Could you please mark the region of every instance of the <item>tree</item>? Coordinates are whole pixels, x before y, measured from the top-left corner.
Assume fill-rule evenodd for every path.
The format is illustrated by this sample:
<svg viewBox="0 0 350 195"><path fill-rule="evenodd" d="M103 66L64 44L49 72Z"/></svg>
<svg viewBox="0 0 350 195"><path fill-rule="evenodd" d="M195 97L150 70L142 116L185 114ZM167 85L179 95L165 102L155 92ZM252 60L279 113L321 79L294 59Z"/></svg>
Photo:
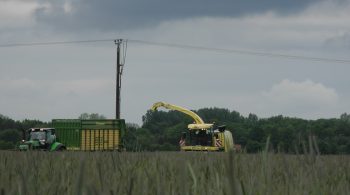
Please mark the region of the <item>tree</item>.
<svg viewBox="0 0 350 195"><path fill-rule="evenodd" d="M18 130L14 129L7 129L0 132L0 149L15 149L15 144L19 142L21 138L21 134Z"/></svg>
<svg viewBox="0 0 350 195"><path fill-rule="evenodd" d="M250 113L248 117L248 119L249 121L254 123L257 122L258 122L258 118L257 115Z"/></svg>
<svg viewBox="0 0 350 195"><path fill-rule="evenodd" d="M19 141L20 141L21 137L21 133L18 130L14 129L6 129L8 130L1 131L0 134L0 140L3 140L9 142L15 143Z"/></svg>
<svg viewBox="0 0 350 195"><path fill-rule="evenodd" d="M82 113L79 117L79 119L85 120L96 119L106 119L106 117L104 115L96 113L89 113L91 114L87 113Z"/></svg>
<svg viewBox="0 0 350 195"><path fill-rule="evenodd" d="M16 124L16 122L8 117L1 114L0 115L0 130L5 129L15 128Z"/></svg>
<svg viewBox="0 0 350 195"><path fill-rule="evenodd" d="M140 148L140 146L137 139L136 131L140 128L139 125L130 123L127 123L126 126L126 133L124 139L124 147L125 147L127 151L138 151Z"/></svg>
<svg viewBox="0 0 350 195"><path fill-rule="evenodd" d="M341 113L340 120L347 122L350 122L350 114L344 113L342 115Z"/></svg>
<svg viewBox="0 0 350 195"><path fill-rule="evenodd" d="M8 150L16 148L15 147L15 145L13 143L1 140L0 141L0 150Z"/></svg>

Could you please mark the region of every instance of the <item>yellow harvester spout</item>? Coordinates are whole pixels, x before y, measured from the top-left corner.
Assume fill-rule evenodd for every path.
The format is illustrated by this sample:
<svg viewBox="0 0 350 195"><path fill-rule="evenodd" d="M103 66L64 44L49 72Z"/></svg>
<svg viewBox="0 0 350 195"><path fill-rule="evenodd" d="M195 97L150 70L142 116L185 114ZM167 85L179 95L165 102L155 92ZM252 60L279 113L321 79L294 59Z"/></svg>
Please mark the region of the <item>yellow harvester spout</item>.
<svg viewBox="0 0 350 195"><path fill-rule="evenodd" d="M157 102L152 106L151 110L155 111L156 110L160 107L163 107L167 109L174 110L181 112L188 115L189 116L193 118L196 124L204 124L204 121L195 113L194 112L182 107L170 104L163 102Z"/></svg>
<svg viewBox="0 0 350 195"><path fill-rule="evenodd" d="M163 102L158 102L154 104L153 105L151 109L151 110L155 111L156 110L160 107L163 107L170 110L175 110L183 113L193 118L195 124L189 124L188 127L190 129L207 129L212 127L214 125L212 124L206 124L197 114L192 111L185 108L167 103Z"/></svg>

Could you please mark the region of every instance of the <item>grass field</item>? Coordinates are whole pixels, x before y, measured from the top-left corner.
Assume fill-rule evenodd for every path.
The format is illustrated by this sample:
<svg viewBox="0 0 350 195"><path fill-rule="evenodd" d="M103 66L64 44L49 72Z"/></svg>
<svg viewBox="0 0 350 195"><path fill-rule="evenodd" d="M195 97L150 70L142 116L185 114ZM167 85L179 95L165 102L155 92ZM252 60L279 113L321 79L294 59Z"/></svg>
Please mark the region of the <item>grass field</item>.
<svg viewBox="0 0 350 195"><path fill-rule="evenodd" d="M150 153L144 152L135 153L99 152L22 152L0 151L0 194L117 194L280 194L350 194L350 156L329 156L272 154L264 152L257 154L209 153L161 152Z"/></svg>

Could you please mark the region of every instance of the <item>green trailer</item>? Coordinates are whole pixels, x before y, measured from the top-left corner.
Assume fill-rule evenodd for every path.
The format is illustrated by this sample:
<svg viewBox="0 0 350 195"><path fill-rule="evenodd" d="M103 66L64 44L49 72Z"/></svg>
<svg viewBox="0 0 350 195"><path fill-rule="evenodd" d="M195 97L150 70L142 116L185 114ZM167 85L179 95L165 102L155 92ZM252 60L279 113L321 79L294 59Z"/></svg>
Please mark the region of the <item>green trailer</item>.
<svg viewBox="0 0 350 195"><path fill-rule="evenodd" d="M121 119L117 120L112 119L92 120L68 119L52 119L52 125L56 132L58 140L66 146L67 150L95 151L123 150L123 140L126 131L125 120Z"/></svg>

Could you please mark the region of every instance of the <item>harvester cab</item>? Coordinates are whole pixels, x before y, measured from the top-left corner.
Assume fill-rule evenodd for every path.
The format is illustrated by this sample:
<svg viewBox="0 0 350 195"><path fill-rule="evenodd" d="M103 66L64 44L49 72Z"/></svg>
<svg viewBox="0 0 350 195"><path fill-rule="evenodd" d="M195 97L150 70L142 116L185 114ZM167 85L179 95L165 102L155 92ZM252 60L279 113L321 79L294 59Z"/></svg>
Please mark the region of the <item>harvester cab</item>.
<svg viewBox="0 0 350 195"><path fill-rule="evenodd" d="M25 151L28 150L46 150L50 151L65 150L65 146L63 144L56 141L55 129L53 128L30 128L32 129L28 129L25 133L24 138L19 146L19 150ZM27 137L28 139L25 138Z"/></svg>

